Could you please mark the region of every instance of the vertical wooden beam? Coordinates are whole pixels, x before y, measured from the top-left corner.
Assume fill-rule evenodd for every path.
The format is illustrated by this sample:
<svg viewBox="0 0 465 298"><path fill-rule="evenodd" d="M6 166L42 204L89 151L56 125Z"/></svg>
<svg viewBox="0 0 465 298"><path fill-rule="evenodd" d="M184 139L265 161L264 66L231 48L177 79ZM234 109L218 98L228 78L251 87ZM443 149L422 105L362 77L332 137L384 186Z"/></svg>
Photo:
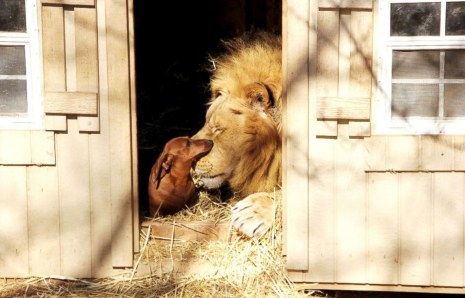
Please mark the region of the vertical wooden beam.
<svg viewBox="0 0 465 298"><path fill-rule="evenodd" d="M335 181L335 196L336 200L335 213L335 226L336 230L335 234L336 250L336 281L339 283L364 283L366 280L366 230L365 232L366 205L365 148L364 150L363 140L349 138L349 123L338 124L338 139L334 140L336 149L336 153L334 157L336 166L334 179Z"/></svg>
<svg viewBox="0 0 465 298"><path fill-rule="evenodd" d="M91 216L92 226L92 273L93 277L108 277L112 272L112 258L111 254L112 246L112 235L111 231L112 221L111 167L109 131L109 118L108 111L109 107L108 88L107 65L107 44L106 35L105 0L97 0L98 52L99 110L100 130L99 134L90 134L89 139L90 161L91 207L93 211Z"/></svg>
<svg viewBox="0 0 465 298"><path fill-rule="evenodd" d="M93 92L98 93L98 78L99 72L98 67L98 63L97 26L96 8L85 8L75 7L75 29L76 45L75 49L76 57L76 87L79 92ZM92 116L78 116L79 130L82 132L98 132L100 128L99 118L97 114Z"/></svg>
<svg viewBox="0 0 465 298"><path fill-rule="evenodd" d="M287 71L282 78L287 86L285 117L293 120L286 122L285 136L286 154L285 159L286 169L283 173L286 183L283 194L286 201L287 218L287 265L289 269L298 270L308 270L308 182L309 177L308 158L308 143L309 117L314 117L309 115L309 79L308 75L309 65L309 22L309 0L287 0L287 32L283 33L287 35L285 47L287 51L284 55Z"/></svg>
<svg viewBox="0 0 465 298"><path fill-rule="evenodd" d="M133 263L133 226L131 168L132 170L131 151L130 95L129 69L128 28L127 0L106 0L107 45L112 45L107 47L108 71L108 84L110 136L110 151L112 214L112 224L111 229L112 237L112 261L114 267L131 267Z"/></svg>
<svg viewBox="0 0 465 298"><path fill-rule="evenodd" d="M138 147L137 120L136 91L135 56L134 15L133 8L134 10L133 0L129 0L128 3L129 40L130 86L131 94L130 92L131 100L131 133L132 155L132 176L133 198L133 219L134 251L139 252L140 234L139 219L140 210L139 209L138 163Z"/></svg>
<svg viewBox="0 0 465 298"><path fill-rule="evenodd" d="M77 119L68 119L68 134L56 134L57 162L60 203L61 250L62 272L63 275L79 278L91 277L91 217L89 171L89 143L87 134L79 134L78 129Z"/></svg>
<svg viewBox="0 0 465 298"><path fill-rule="evenodd" d="M41 16L43 32L42 37L43 68L44 74L44 91L61 92L66 91L66 78L65 55L64 13L63 11L63 7L55 6L43 6ZM66 116L60 115L47 115L45 118L45 128L48 130L66 130Z"/></svg>

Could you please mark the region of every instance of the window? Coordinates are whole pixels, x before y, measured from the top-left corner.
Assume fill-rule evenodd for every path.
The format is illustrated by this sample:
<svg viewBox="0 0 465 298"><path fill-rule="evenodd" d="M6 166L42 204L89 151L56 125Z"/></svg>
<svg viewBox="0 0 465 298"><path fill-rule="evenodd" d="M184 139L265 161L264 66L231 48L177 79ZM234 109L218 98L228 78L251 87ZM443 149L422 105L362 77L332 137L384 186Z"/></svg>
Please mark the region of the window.
<svg viewBox="0 0 465 298"><path fill-rule="evenodd" d="M37 25L37 13L36 0L0 0L0 129L11 129L40 128L42 124L41 89L39 70L38 30Z"/></svg>
<svg viewBox="0 0 465 298"><path fill-rule="evenodd" d="M444 0L428 1L415 1L379 0L379 33L380 45L379 52L378 93L376 105L377 115L375 133L422 134L465 134L465 1Z"/></svg>

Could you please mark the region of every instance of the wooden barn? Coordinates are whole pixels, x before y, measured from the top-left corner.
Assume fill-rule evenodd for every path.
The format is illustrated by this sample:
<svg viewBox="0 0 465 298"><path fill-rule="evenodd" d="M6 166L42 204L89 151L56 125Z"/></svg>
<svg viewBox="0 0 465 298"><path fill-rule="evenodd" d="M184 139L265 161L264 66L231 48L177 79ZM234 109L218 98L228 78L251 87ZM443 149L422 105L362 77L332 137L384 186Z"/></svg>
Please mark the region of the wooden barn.
<svg viewBox="0 0 465 298"><path fill-rule="evenodd" d="M283 24L286 100L285 128L284 187L287 223L287 263L291 279L308 288L324 289L408 291L465 293L465 35L465 1L378 0L288 0L284 2Z"/></svg>
<svg viewBox="0 0 465 298"><path fill-rule="evenodd" d="M0 2L0 277L15 277L60 275L78 277L94 277L114 275L118 269L133 266L133 253L138 249L139 226L137 196L137 159L136 148L132 1L122 0L5 0Z"/></svg>

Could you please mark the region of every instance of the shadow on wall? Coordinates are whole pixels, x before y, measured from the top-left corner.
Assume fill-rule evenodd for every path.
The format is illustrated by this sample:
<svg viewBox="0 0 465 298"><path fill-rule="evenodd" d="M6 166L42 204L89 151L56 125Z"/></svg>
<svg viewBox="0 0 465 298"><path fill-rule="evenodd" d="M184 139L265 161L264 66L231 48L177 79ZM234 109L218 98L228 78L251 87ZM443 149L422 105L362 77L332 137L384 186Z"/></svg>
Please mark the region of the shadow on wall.
<svg viewBox="0 0 465 298"><path fill-rule="evenodd" d="M191 136L203 126L206 104L209 97L209 55L214 56L220 49L220 40L237 36L248 30L255 29L263 29L279 33L281 29L281 0L241 0L165 1L156 1L134 0L136 72L139 162L139 187L141 216L146 216L148 208L147 199L147 181L151 167L167 141L173 137L185 135Z"/></svg>

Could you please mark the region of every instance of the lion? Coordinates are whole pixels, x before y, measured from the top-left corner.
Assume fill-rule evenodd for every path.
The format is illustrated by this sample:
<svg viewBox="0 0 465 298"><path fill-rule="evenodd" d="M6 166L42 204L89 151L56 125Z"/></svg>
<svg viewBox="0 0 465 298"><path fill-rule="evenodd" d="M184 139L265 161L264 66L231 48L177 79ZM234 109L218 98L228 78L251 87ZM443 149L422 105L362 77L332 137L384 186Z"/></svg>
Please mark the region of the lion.
<svg viewBox="0 0 465 298"><path fill-rule="evenodd" d="M247 35L225 42L226 53L213 61L214 68L210 81L211 100L209 100L204 126L192 137L196 139L211 139L214 145L210 153L197 161L192 174L197 184L208 189L217 189L226 183L240 200L232 209L232 223L235 228L249 237L260 237L269 229L274 220L275 206L271 194L281 183L282 120L281 47L281 37L263 32L252 36Z"/></svg>

